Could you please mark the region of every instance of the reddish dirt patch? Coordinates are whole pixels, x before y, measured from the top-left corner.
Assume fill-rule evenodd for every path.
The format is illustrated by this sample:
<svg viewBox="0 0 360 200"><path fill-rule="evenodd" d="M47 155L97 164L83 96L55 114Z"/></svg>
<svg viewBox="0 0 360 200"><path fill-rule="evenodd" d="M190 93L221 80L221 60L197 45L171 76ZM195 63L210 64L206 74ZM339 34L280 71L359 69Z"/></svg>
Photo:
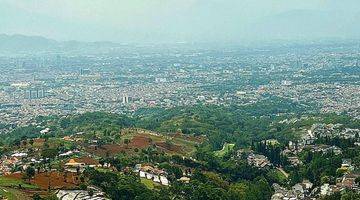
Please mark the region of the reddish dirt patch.
<svg viewBox="0 0 360 200"><path fill-rule="evenodd" d="M149 147L152 143L152 141L150 137L146 135L140 134L135 136L134 136L127 145L125 144L120 145L118 144L107 144L100 146L92 145L87 147L86 150L88 152L94 154L98 156L102 156L103 157L108 155L109 156L113 156L120 153L124 152L131 153L133 149L137 148L138 149L143 149Z"/></svg>
<svg viewBox="0 0 360 200"><path fill-rule="evenodd" d="M40 188L45 190L49 188L49 184L51 187L51 189L71 189L75 187L80 181L78 176L74 173L69 172L65 173L54 171L50 172L45 172L37 174L36 174L34 178L30 180L30 183L39 186ZM17 179L22 179L23 175L19 173L16 173L8 175L5 177Z"/></svg>
<svg viewBox="0 0 360 200"><path fill-rule="evenodd" d="M156 143L155 143L158 148L166 151L167 152L172 152L181 153L182 151L182 147L178 145L164 142L158 142Z"/></svg>
<svg viewBox="0 0 360 200"><path fill-rule="evenodd" d="M152 139L149 137L145 135L137 135L135 136L134 136L129 145L130 146L134 148L139 148L141 149L146 148L150 146L152 142Z"/></svg>

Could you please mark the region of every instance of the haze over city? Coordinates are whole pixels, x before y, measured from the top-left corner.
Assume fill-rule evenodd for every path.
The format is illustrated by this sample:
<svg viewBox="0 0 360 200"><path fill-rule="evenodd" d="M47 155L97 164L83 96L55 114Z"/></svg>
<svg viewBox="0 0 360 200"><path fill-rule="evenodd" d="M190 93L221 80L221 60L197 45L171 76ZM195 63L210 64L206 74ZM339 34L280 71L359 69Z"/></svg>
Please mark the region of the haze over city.
<svg viewBox="0 0 360 200"><path fill-rule="evenodd" d="M356 0L229 0L97 0L50 0L46 1L40 0L0 0L0 33L13 34L36 35L58 40L101 41L149 43L180 42L231 42L236 43L267 40L303 40L326 39L358 39L360 34L360 3Z"/></svg>
<svg viewBox="0 0 360 200"><path fill-rule="evenodd" d="M0 200L360 200L360 0L0 0Z"/></svg>

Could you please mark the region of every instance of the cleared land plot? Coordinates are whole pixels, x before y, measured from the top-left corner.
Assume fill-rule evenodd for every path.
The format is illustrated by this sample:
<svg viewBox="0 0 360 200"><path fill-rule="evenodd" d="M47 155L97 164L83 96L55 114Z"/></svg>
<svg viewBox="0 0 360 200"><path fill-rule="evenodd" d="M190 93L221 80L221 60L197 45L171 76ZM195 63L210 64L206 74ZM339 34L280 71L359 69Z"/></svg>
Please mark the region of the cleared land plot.
<svg viewBox="0 0 360 200"><path fill-rule="evenodd" d="M222 157L229 152L235 147L235 144L229 143L225 143L223 146L223 148L221 150L213 152L215 153L215 156Z"/></svg>
<svg viewBox="0 0 360 200"><path fill-rule="evenodd" d="M40 188L45 190L49 188L49 186L53 189L70 189L75 188L79 178L73 173L69 173L53 172L46 172L42 173L36 174L34 178L30 180L31 185L27 184L21 186L25 189L31 189ZM15 174L7 175L6 178L14 180L16 184L17 183L19 183L15 181L21 181L22 179L22 174L18 173ZM31 186L34 188L25 188L28 187Z"/></svg>

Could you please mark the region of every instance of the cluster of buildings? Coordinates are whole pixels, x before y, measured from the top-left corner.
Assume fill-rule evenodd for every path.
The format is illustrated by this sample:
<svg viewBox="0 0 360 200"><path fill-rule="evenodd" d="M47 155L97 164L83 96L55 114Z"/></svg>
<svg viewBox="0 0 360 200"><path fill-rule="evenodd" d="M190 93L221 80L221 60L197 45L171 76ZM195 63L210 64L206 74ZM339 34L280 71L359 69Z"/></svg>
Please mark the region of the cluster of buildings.
<svg viewBox="0 0 360 200"><path fill-rule="evenodd" d="M92 158L88 157L85 157L81 158L73 158L68 160L64 165L66 171L76 173L82 173L85 169L87 167L93 168L98 167L104 167L103 165L99 165L101 164L96 160ZM104 166L109 167L111 166L107 164Z"/></svg>
<svg viewBox="0 0 360 200"><path fill-rule="evenodd" d="M313 185L310 181L306 180L305 179L302 183L298 183L294 185L291 189L287 189L275 183L274 185L273 183L273 187L275 191L271 198L271 200L298 200L308 198L311 194Z"/></svg>
<svg viewBox="0 0 360 200"><path fill-rule="evenodd" d="M209 50L177 51L169 50L152 54L140 54L133 49L115 56L111 54L91 55L43 55L16 57L0 57L0 69L2 73L0 77L0 117L6 126L0 126L0 132L7 132L15 127L32 123L37 116L58 115L63 115L96 111L104 111L114 113L121 113L132 112L140 108L157 106L167 108L199 104L229 105L233 104L244 105L253 104L266 99L269 95L286 99L304 106L310 112L319 107L324 112L349 112L355 119L360 116L359 111L360 92L358 85L356 70L350 70L359 63L348 59L344 59L344 54L355 57L352 51L338 53L338 49L312 49L310 46L308 51L296 54L287 54L265 55L254 50L253 54L234 54L233 50L220 51L215 54ZM321 70L326 71L328 78L321 74ZM339 77L339 67L343 73Z"/></svg>
<svg viewBox="0 0 360 200"><path fill-rule="evenodd" d="M336 192L340 192L344 190L352 190L360 193L359 183L356 182L356 178L360 177L360 174L352 173L346 173L341 177L337 179L335 184L325 183L318 187L314 187L310 181L306 180L300 183L295 184L294 186L289 189L284 188L277 184L272 184L275 191L272 196L271 200L290 200L313 199L317 199L334 194Z"/></svg>
<svg viewBox="0 0 360 200"><path fill-rule="evenodd" d="M272 165L268 158L266 156L259 154L250 153L247 158L247 160L248 164L259 168L264 168L268 166L270 166Z"/></svg>
<svg viewBox="0 0 360 200"><path fill-rule="evenodd" d="M169 186L170 183L167 177L167 173L164 170L160 169L157 168L150 165L146 165L138 164L134 166L134 172L139 174L139 177L142 178L146 179L151 180L155 183L157 183L165 186Z"/></svg>
<svg viewBox="0 0 360 200"><path fill-rule="evenodd" d="M356 178L360 177L360 174L352 173L347 173L341 177L337 179L335 184L331 184L327 183L324 184L319 188L320 192L320 196L328 196L336 192L340 192L347 189L350 190L357 191L355 192L360 192L360 190L359 183L356 182Z"/></svg>
<svg viewBox="0 0 360 200"><path fill-rule="evenodd" d="M348 128L341 124L315 124L311 127L311 131L313 134L314 135L319 138L324 137L331 137L329 138L337 137L345 139L356 139L360 137L360 129Z"/></svg>
<svg viewBox="0 0 360 200"><path fill-rule="evenodd" d="M324 154L332 152L336 155L342 155L343 151L340 147L318 143L314 142L321 138L327 138L329 139L334 138L351 139L354 143L355 147L359 142L359 129L352 129L344 127L342 124L313 124L310 129L305 131L300 140L295 142L290 141L287 147L282 152L282 154L287 156L288 160L292 166L298 166L303 164L297 155L305 149L307 149L314 153L320 153ZM340 192L344 190L351 190L360 192L359 183L355 180L360 177L360 174L356 171L351 159L344 158L340 167L336 170L343 174L341 177L336 179L334 183L327 182L318 187L313 188L312 184L306 181L307 184L301 183L296 184L290 189L286 189L278 185L272 185L276 193L272 196L272 200L286 200L309 199L317 199L317 198L331 195L336 192Z"/></svg>
<svg viewBox="0 0 360 200"><path fill-rule="evenodd" d="M295 155L300 152L305 148L309 149L313 152L329 153L332 152L336 155L342 154L342 150L340 147L333 145L320 144L316 144L315 141L319 139L332 139L334 138L351 139L356 147L360 145L360 129L345 128L342 124L313 124L310 129L306 131L301 135L301 139L297 141L290 141L287 147L282 153L285 155Z"/></svg>

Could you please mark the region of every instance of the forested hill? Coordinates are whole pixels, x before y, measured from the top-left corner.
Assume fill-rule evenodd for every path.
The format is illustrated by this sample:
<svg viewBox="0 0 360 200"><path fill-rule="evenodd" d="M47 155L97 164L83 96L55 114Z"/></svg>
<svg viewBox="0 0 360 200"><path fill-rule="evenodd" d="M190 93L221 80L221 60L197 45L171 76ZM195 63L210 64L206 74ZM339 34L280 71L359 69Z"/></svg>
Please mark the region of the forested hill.
<svg viewBox="0 0 360 200"><path fill-rule="evenodd" d="M353 139L334 137L319 137L313 144L301 147L301 152L291 147L288 141L302 141L297 139L308 132L316 124L343 124L343 128L360 128L360 120L353 120L347 115L307 113L301 106L282 102L267 104L259 104L244 106L221 106L199 105L192 107L180 107L168 109L156 108L144 109L128 115L122 115L100 112L87 113L78 115L38 117L36 123L29 126L18 128L3 136L1 153L4 157L15 155L20 151L28 154L29 159L44 159L44 163L35 164L25 171L19 165L13 168L24 175L15 177L16 173L11 172L11 177L24 185L24 178L34 185L27 184L26 187L32 187L37 184L39 179L47 170L55 168L59 174L63 173L62 164L74 159L87 158L103 164L99 167L84 169L83 174L79 171L75 173L83 177L83 181L72 188L78 189L93 185L99 187L110 199L185 199L268 200L277 191L273 184L288 188L308 180L314 184L315 191L324 183L333 183L340 178L346 177L345 171L341 168L343 159L351 159L356 167L360 166L359 147L355 145L358 135ZM150 166L165 170L172 185L163 186L130 170L139 165ZM323 147L336 148L344 153L335 155L334 150L326 153L312 151L314 147ZM254 163L255 156L267 165L261 166ZM356 199L359 194L347 190L345 195L353 195ZM295 158L299 161L300 165L295 165L290 161ZM189 176L189 181L184 183L180 180ZM68 152L78 152L68 156L62 156ZM111 167L105 167L105 163L109 163ZM47 190L50 186L41 186ZM186 177L181 177L186 173Z"/></svg>
<svg viewBox="0 0 360 200"><path fill-rule="evenodd" d="M279 102L273 101L270 106L268 103L261 103L245 106L212 106L200 105L192 107L180 107L169 109L156 108L139 110L135 113L131 115L121 115L98 112L64 117L53 116L47 117L39 117L37 120L38 125L19 128L6 136L5 141L9 143L24 137L38 137L41 128L48 127L52 130L52 134L60 136L67 135L82 131L89 132L99 131L118 132L123 128L135 127L155 131L162 133L172 133L179 132L196 136L205 135L213 149L220 149L225 142L235 143L239 146L247 146L253 141L274 138L282 142L286 142L300 136L299 133L316 122L337 123L347 124L348 127L354 127L359 126L359 122L351 120L348 116L331 114L327 115L316 115L306 114L305 109L299 105L287 102ZM293 123L278 123L285 119L299 119L302 116L301 120L297 120Z"/></svg>

